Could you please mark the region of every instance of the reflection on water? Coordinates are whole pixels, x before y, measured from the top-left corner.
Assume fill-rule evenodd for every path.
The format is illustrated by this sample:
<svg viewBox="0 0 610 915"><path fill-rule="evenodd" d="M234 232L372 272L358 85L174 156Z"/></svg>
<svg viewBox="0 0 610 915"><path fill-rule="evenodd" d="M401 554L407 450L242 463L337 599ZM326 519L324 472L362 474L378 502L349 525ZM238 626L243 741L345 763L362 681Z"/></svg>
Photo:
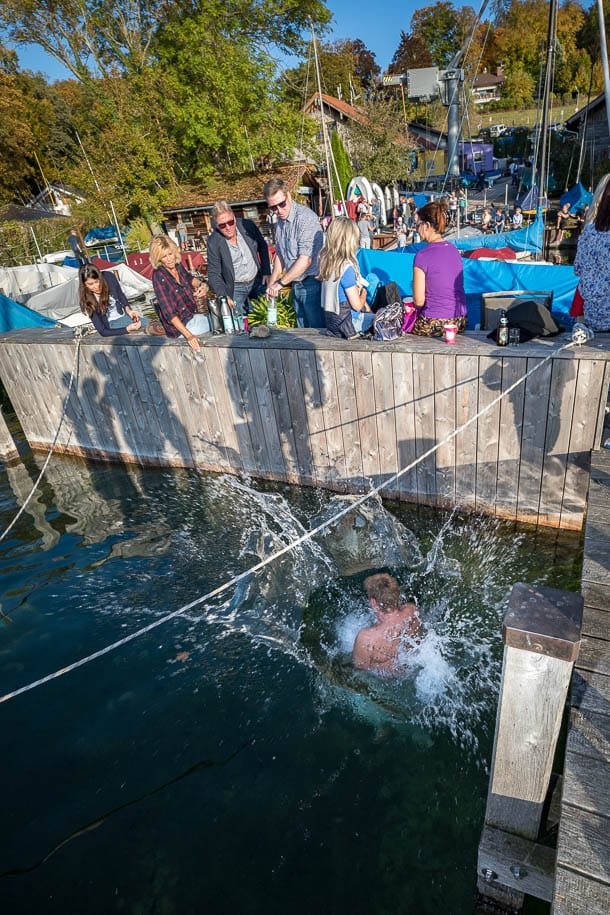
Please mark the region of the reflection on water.
<svg viewBox="0 0 610 915"><path fill-rule="evenodd" d="M254 913L265 912L470 913L501 657L500 623L511 586L517 579L578 587L580 539L521 530L492 520L375 504L322 537L307 542L227 593L86 667L0 707L4 783L0 853L0 904L4 912ZM223 583L311 529L339 500L327 493L177 472L95 465L55 456L36 501L0 548L4 587L0 633L0 689L3 693L95 651ZM404 597L417 600L424 627L422 643L405 651L403 676L385 681L350 667L354 635L370 618L361 582L382 561L399 580ZM7 524L37 473L32 458L0 478L0 522Z"/></svg>

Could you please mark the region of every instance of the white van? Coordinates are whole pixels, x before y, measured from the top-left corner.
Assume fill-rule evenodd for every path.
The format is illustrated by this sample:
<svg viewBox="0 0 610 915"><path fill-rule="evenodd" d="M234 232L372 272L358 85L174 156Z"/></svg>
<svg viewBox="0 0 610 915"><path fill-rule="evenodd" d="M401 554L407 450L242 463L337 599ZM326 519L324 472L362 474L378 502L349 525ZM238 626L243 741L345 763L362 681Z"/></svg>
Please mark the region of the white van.
<svg viewBox="0 0 610 915"><path fill-rule="evenodd" d="M490 126L489 131L491 137L500 137L507 129L506 125L502 124L498 124Z"/></svg>

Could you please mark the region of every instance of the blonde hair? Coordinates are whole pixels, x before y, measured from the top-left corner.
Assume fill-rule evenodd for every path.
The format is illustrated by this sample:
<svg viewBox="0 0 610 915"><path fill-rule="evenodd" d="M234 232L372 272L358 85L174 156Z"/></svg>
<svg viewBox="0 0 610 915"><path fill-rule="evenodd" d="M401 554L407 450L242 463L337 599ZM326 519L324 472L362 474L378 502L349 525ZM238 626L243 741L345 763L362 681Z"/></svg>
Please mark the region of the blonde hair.
<svg viewBox="0 0 610 915"><path fill-rule="evenodd" d="M233 214L231 206L226 200L218 200L214 205L212 209L211 214L212 219L216 222L219 215L226 212Z"/></svg>
<svg viewBox="0 0 610 915"><path fill-rule="evenodd" d="M151 264L154 269L158 269L164 256L169 253L174 253L176 256L176 263L181 263L181 253L179 247L172 239L165 235L157 235L152 238L149 248L149 255Z"/></svg>
<svg viewBox="0 0 610 915"><path fill-rule="evenodd" d="M346 217L336 217L330 224L326 233L325 243L319 258L319 279L323 281L333 281L340 278L345 263L351 264L358 274L359 268L356 256L360 241L359 231L354 221Z"/></svg>

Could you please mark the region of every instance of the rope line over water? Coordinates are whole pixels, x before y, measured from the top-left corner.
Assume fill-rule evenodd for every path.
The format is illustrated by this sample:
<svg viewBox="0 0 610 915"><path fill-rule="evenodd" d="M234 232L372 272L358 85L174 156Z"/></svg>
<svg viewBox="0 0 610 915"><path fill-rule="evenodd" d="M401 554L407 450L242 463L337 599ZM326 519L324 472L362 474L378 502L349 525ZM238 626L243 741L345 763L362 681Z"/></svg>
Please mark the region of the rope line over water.
<svg viewBox="0 0 610 915"><path fill-rule="evenodd" d="M1 704L52 681L114 651L200 605L220 595L292 550L311 539L360 506L406 474L466 429L484 415L561 351L586 342L576 333L573 339L559 348L551 352L476 414L406 466L378 485L370 488L365 494L347 505L333 516L279 550L212 590L149 624L89 655L28 684L1 696Z"/></svg>
<svg viewBox="0 0 610 915"><path fill-rule="evenodd" d="M49 463L59 436L67 410L68 404L77 370L78 361L80 349L80 339L77 339L73 364L67 392L65 397L59 422L56 432L49 451L37 478L29 494L13 519L0 536L0 542L2 542L26 509L40 483Z"/></svg>

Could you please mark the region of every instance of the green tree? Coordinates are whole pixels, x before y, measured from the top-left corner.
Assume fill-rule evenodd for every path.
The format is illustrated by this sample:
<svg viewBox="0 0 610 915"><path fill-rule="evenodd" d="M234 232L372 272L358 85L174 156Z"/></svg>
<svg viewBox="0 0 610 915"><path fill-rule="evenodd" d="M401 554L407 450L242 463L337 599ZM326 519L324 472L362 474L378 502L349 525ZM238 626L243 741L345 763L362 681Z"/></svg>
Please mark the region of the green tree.
<svg viewBox="0 0 610 915"><path fill-rule="evenodd" d="M331 147L335 165L339 178L339 183L337 177L331 163L333 190L335 199L343 199L347 191L347 188L353 176L353 172L349 156L337 131L335 129L331 134Z"/></svg>
<svg viewBox="0 0 610 915"><path fill-rule="evenodd" d="M504 88L503 103L510 107L519 108L529 107L533 102L536 89L536 83L532 76L524 70L515 69L507 75Z"/></svg>
<svg viewBox="0 0 610 915"><path fill-rule="evenodd" d="M373 86L380 72L374 53L369 50L360 39L343 39L330 43L321 43L318 48L318 57L322 91L334 97L340 97L348 101L352 98L352 87L361 98L369 88ZM309 59L286 71L283 76L285 98L301 105L316 91L316 76L311 53Z"/></svg>
<svg viewBox="0 0 610 915"><path fill-rule="evenodd" d="M435 4L416 10L411 19L411 32L412 36L420 39L424 46L429 50L433 65L440 67L447 66L464 41L463 17L458 13L450 0L438 0Z"/></svg>
<svg viewBox="0 0 610 915"><path fill-rule="evenodd" d="M401 31L401 35L400 42L392 58L388 71L389 73L398 74L406 73L410 69L427 67L432 66L432 56L422 37Z"/></svg>
<svg viewBox="0 0 610 915"><path fill-rule="evenodd" d="M399 105L395 100L386 101L366 102L362 108L365 120L361 123L354 123L350 128L350 138L349 145L352 163L356 174L364 175L380 184L388 184L396 180L406 179L411 172L411 153L416 147L403 136L402 117Z"/></svg>

